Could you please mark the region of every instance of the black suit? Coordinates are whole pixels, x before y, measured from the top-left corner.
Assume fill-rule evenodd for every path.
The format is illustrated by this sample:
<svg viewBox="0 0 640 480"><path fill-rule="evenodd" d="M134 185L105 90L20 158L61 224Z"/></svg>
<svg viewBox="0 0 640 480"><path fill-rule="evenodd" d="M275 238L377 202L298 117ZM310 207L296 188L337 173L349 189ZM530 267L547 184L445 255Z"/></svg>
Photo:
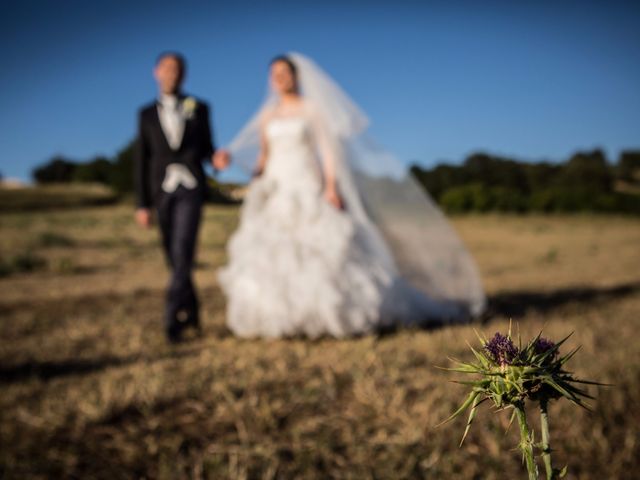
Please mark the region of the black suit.
<svg viewBox="0 0 640 480"><path fill-rule="evenodd" d="M138 140L136 146L136 178L137 206L148 208L157 204L159 195L163 193L161 187L167 165L171 163L184 163L202 186L206 187L205 176L203 168L203 161L208 162L215 149L209 121L209 109L206 103L198 100L193 117L185 121L185 127L182 142L177 151L171 149L162 129L157 110L159 102L154 102L140 109L138 127ZM185 98L181 94L180 99Z"/></svg>
<svg viewBox="0 0 640 480"><path fill-rule="evenodd" d="M198 301L191 277L196 241L201 217L202 205L208 192L203 163L209 162L215 149L209 121L209 110L206 102L198 101L191 117L185 120L182 142L176 151L171 148L160 123L158 108L164 108L154 102L140 109L135 157L136 204L138 208L156 208L166 260L172 271L166 295L165 325L170 336L178 335L184 325L199 326ZM162 188L166 167L174 162L185 165L197 181L197 188L188 189L181 185L173 192L167 193ZM186 97L179 95L181 101Z"/></svg>

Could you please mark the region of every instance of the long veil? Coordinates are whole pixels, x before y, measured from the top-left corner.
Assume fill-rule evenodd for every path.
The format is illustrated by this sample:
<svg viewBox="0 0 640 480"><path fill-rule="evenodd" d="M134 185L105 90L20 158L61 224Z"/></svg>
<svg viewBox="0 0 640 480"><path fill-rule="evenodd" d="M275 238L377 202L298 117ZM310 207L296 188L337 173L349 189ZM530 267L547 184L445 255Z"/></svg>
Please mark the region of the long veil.
<svg viewBox="0 0 640 480"><path fill-rule="evenodd" d="M339 190L351 215L362 224L370 226L380 238L374 248L390 262L408 285L433 300L457 304L470 316L478 316L486 308L486 299L477 269L472 257L437 205L411 174L406 164L376 143L367 130L369 119L339 86L311 59L297 52L291 52L286 55L296 66L300 91L304 99L313 102L331 138L336 162L336 176ZM259 150L261 117L279 101L271 90L257 112L240 131L227 147L234 162L248 172L253 171Z"/></svg>

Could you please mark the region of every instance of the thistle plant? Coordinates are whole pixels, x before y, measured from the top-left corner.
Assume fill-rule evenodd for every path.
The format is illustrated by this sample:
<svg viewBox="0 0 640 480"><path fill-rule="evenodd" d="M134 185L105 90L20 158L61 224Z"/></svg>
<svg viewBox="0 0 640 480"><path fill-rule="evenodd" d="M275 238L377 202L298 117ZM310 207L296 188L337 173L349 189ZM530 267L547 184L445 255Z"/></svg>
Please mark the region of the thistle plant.
<svg viewBox="0 0 640 480"><path fill-rule="evenodd" d="M567 466L560 470L553 467L551 457L552 452L549 433L548 405L551 400L565 398L576 405L589 410L589 406L583 402L585 398L594 399L577 384L605 385L600 383L576 379L571 372L566 371L564 367L568 360L573 357L580 347L576 348L560 356L560 348L571 334L556 343L541 336L542 332L524 346L518 334L518 345L513 342L510 325L507 335L496 333L492 339L488 340L475 332L483 346L479 351L469 345L476 359L475 363L467 363L455 360L459 367L446 370L469 374L475 374L481 377L471 381L455 381L471 387L471 391L461 406L447 419L442 424L450 421L469 409L468 419L460 444L462 445L476 415L479 405L488 400L492 401L497 410L513 409L509 426L517 419L520 432L520 441L519 446L526 464L529 480L538 479L538 468L534 453L535 449L539 450L544 464L547 480L551 480L564 477L567 471ZM538 403L540 415L541 440L538 444L534 440L534 433L527 420L525 405L526 401Z"/></svg>

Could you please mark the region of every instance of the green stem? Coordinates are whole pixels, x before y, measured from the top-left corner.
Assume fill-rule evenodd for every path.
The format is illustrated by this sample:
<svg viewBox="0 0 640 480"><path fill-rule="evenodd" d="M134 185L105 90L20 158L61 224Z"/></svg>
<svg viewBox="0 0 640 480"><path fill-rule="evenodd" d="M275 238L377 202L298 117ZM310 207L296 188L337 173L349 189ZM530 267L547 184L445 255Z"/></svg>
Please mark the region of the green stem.
<svg viewBox="0 0 640 480"><path fill-rule="evenodd" d="M548 400L544 399L540 401L541 428L542 444L541 443L542 451L542 456L545 467L547 480L553 480L555 477L551 459L551 450L549 436L549 425L547 408L548 404Z"/></svg>
<svg viewBox="0 0 640 480"><path fill-rule="evenodd" d="M520 448L526 462L529 480L538 480L538 472L534 457L533 446L524 408L524 404L521 402L514 406L520 429L520 434L521 438L520 443Z"/></svg>

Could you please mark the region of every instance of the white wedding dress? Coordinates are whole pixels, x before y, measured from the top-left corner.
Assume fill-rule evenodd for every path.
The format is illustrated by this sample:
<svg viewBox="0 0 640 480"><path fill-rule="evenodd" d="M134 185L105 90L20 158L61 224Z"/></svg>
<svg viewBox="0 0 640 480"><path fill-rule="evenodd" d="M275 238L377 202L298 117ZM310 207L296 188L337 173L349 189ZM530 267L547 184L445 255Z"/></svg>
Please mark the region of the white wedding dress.
<svg viewBox="0 0 640 480"><path fill-rule="evenodd" d="M399 276L393 260L375 224L351 214L349 203L343 211L331 205L323 196L323 175L312 123L310 116L303 114L273 117L265 125L264 130L268 147L268 159L264 172L250 183L241 211L239 227L232 235L227 245L228 263L218 271L218 281L227 298L227 326L239 337L284 337L301 335L314 338L325 335L340 337L362 334L397 325L450 321L465 315L458 304L428 298L412 287Z"/></svg>

